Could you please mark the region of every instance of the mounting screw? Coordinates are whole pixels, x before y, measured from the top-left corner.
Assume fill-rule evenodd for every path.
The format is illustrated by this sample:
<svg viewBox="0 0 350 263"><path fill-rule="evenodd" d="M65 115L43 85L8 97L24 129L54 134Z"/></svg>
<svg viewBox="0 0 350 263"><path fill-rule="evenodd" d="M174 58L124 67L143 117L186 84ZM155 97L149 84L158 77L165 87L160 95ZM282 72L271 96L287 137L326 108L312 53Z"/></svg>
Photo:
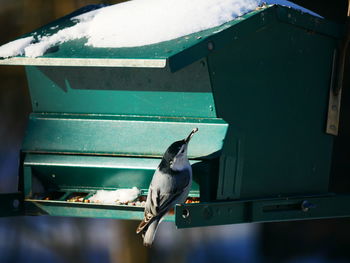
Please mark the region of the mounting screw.
<svg viewBox="0 0 350 263"><path fill-rule="evenodd" d="M12 205L14 209L18 209L18 208L20 204L19 200L18 199L14 199L12 203Z"/></svg>
<svg viewBox="0 0 350 263"><path fill-rule="evenodd" d="M307 212L312 208L316 208L316 205L313 204L306 200L302 202L301 207L301 208L303 212Z"/></svg>
<svg viewBox="0 0 350 263"><path fill-rule="evenodd" d="M330 129L335 130L336 130L336 126L334 125L330 125Z"/></svg>
<svg viewBox="0 0 350 263"><path fill-rule="evenodd" d="M184 208L182 211L182 217L185 219L189 217L190 213L188 209Z"/></svg>
<svg viewBox="0 0 350 263"><path fill-rule="evenodd" d="M210 43L209 41L207 46L209 51L210 51L214 50L215 46L214 48L214 44L211 40Z"/></svg>

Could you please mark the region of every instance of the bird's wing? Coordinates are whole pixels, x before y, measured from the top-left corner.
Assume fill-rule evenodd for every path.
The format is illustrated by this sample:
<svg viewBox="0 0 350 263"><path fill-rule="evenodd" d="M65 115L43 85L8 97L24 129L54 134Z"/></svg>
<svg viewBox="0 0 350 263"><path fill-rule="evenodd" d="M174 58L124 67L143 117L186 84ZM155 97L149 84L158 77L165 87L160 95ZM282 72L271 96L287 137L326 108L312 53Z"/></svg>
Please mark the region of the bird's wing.
<svg viewBox="0 0 350 263"><path fill-rule="evenodd" d="M164 195L160 195L154 196L153 200L157 200L156 204L152 202L153 206L149 209L145 209L144 216L143 220L141 222L137 228L136 231L137 234L143 231L154 219L159 217L160 218L164 216L172 207L175 203L178 198L183 194L184 190L183 188L182 190L175 193L168 194Z"/></svg>
<svg viewBox="0 0 350 263"><path fill-rule="evenodd" d="M171 175L165 174L157 170L154 175L149 189L149 193L147 199L145 207L145 212L151 213L154 216L161 214L163 210L169 209L172 207L167 207L178 199L184 191L189 184L191 179L191 170L185 169L187 170L182 171L177 174Z"/></svg>
<svg viewBox="0 0 350 263"><path fill-rule="evenodd" d="M189 184L191 179L190 175L191 171L186 169L177 174L172 176L170 181L166 183L169 185L161 185L156 196L156 210L157 214L162 214L164 210L166 214L169 211L177 201L182 201L178 199L183 195L186 188Z"/></svg>
<svg viewBox="0 0 350 263"><path fill-rule="evenodd" d="M174 175L173 180L169 181L165 180L165 175L159 173L159 171L155 173L150 186L145 208L144 218L139 225L136 232L139 233L156 217L162 217L168 212L184 193L185 188L189 185L190 181L190 170L186 170L177 175Z"/></svg>

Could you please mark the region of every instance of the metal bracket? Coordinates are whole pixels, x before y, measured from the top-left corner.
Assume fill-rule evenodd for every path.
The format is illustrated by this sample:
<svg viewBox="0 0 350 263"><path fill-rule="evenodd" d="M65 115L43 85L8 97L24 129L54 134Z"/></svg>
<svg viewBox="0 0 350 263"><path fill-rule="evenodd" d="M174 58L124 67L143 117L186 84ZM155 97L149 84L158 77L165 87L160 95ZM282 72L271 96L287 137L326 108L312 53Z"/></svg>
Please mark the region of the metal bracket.
<svg viewBox="0 0 350 263"><path fill-rule="evenodd" d="M288 221L314 219L346 217L350 217L350 195L337 195L330 193L326 195L314 196L306 196L264 199L242 200L193 204L186 204L176 205L175 210L175 223L178 228L183 228L207 226L228 224L232 224L256 222L265 222Z"/></svg>
<svg viewBox="0 0 350 263"><path fill-rule="evenodd" d="M339 125L339 119L341 102L341 98L342 90L340 86L340 88L336 90L335 88L336 82L335 84L335 80L337 69L337 50L335 50L333 56L332 70L331 77L330 87L329 98L328 112L327 121L326 133L329 134L337 136L338 135Z"/></svg>

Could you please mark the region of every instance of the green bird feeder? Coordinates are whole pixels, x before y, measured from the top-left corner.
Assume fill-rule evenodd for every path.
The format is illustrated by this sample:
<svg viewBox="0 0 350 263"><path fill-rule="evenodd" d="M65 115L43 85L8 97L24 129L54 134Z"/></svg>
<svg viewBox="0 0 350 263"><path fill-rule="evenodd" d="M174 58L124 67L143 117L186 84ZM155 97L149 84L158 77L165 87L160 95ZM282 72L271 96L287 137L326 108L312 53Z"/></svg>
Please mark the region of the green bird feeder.
<svg viewBox="0 0 350 263"><path fill-rule="evenodd" d="M172 142L185 138L193 128L198 127L199 131L193 138L189 146L189 155L194 177L190 195L196 202L176 205L174 215L167 216L167 220L173 220L179 228L224 224L350 216L350 195L338 195L330 192L329 182L334 136L326 133L329 95L332 83L336 47L343 34L343 26L289 8L278 6L267 6L220 26L165 42L146 46L129 48L95 48L85 45L86 39L71 40L51 48L42 56L34 58L19 56L0 60L1 65L25 65L33 111L30 115L20 154L19 193L0 195L0 216L29 215L68 216L141 220L144 208L130 205L89 203L85 201L98 190L112 190L138 187L145 196L153 174L165 150ZM71 17L90 10L86 8L62 18L27 35L49 35L72 25ZM81 196L80 202L70 202L72 196Z"/></svg>

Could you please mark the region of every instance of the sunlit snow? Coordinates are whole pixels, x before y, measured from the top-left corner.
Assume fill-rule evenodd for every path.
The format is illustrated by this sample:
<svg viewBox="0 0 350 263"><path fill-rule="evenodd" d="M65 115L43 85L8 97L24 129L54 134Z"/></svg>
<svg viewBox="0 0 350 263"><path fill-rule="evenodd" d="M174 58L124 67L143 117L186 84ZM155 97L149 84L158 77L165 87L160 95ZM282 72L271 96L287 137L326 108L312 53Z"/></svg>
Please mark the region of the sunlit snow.
<svg viewBox="0 0 350 263"><path fill-rule="evenodd" d="M120 189L113 191L101 190L97 191L94 195L89 198L90 201L96 203L110 204L114 204L117 202L123 203L127 203L133 201L139 197L140 193L141 193L139 189L135 187L134 187L130 189Z"/></svg>
<svg viewBox="0 0 350 263"><path fill-rule="evenodd" d="M40 36L37 42L33 44L33 37L28 37L11 42L0 47L0 57L6 58L18 55L24 55L28 57L36 57L41 56L50 48L58 44L66 42L70 40L83 38L87 39L86 45L94 47L116 48L123 47L135 47L153 44L173 39L221 25L247 13L254 10L265 2L268 4L278 4L292 7L317 16L318 15L288 1L282 0L270 0L266 1L258 0L147 0L135 0L126 2L97 9L72 18L77 23L73 26L60 30L56 33L50 36Z"/></svg>
<svg viewBox="0 0 350 263"><path fill-rule="evenodd" d="M0 48L0 57L5 58L6 58L18 55L23 55L25 47L29 46L34 39L33 35L29 37L18 39L16 40L3 45Z"/></svg>

